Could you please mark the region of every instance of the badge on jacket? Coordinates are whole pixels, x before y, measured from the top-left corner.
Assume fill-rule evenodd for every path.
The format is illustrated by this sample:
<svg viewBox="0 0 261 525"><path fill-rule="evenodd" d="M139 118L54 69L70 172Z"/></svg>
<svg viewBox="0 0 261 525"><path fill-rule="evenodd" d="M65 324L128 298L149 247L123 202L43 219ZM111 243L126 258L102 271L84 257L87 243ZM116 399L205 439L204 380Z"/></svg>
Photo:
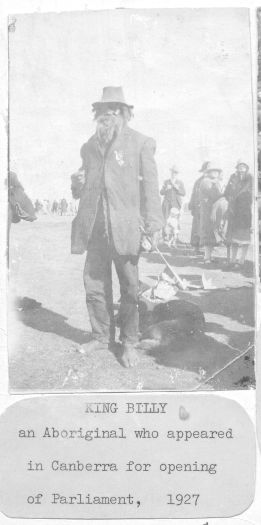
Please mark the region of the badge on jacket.
<svg viewBox="0 0 261 525"><path fill-rule="evenodd" d="M123 151L118 151L116 150L114 151L116 160L119 165L122 166L125 164L124 158Z"/></svg>

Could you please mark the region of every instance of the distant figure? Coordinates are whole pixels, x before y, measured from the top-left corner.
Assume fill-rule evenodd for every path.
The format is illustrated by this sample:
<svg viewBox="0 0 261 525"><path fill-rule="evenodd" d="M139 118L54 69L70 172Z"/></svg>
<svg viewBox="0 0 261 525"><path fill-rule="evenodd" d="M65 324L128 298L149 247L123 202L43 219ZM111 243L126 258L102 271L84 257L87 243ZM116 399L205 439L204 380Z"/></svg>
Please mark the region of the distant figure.
<svg viewBox="0 0 261 525"><path fill-rule="evenodd" d="M43 212L46 214L50 214L51 212L51 205L49 199L44 199L43 204Z"/></svg>
<svg viewBox="0 0 261 525"><path fill-rule="evenodd" d="M179 227L179 210L175 207L171 208L169 216L167 220L167 223L165 227L165 231L166 241L169 247L176 247L177 239L178 241Z"/></svg>
<svg viewBox="0 0 261 525"><path fill-rule="evenodd" d="M8 207L8 234L12 223L17 223L23 220L29 221L31 222L37 219L35 213L35 209L32 202L26 194L23 187L18 179L16 173L10 171L9 176Z"/></svg>
<svg viewBox="0 0 261 525"><path fill-rule="evenodd" d="M170 214L170 210L174 207L177 211L178 219L178 237L180 230L180 220L182 205L183 198L186 194L183 182L178 176L179 171L176 166L172 166L170 169L171 174L170 178L165 181L161 190L160 194L164 196L162 207L163 214L165 221L164 236L166 240L166 225Z"/></svg>
<svg viewBox="0 0 261 525"><path fill-rule="evenodd" d="M191 212L193 218L192 223L191 233L191 237L190 244L195 248L195 253L199 253L200 239L200 191L199 193L201 183L206 174L207 169L210 161L205 161L202 165L201 169L198 171L203 174L195 181L192 191L191 197L188 206L188 208Z"/></svg>
<svg viewBox="0 0 261 525"><path fill-rule="evenodd" d="M211 219L212 209L214 204L222 195L221 176L222 170L209 162L205 175L200 184L199 192L200 208L200 244L204 249L204 261L206 264L210 263L213 249L217 244L212 220Z"/></svg>
<svg viewBox="0 0 261 525"><path fill-rule="evenodd" d="M61 199L60 215L63 216L61 215L65 215L67 214L68 204L66 199L64 198Z"/></svg>
<svg viewBox="0 0 261 525"><path fill-rule="evenodd" d="M48 211L47 210L47 202L49 202L45 199L44 198L41 202L42 206L41 208L41 212L43 215L47 215Z"/></svg>
<svg viewBox="0 0 261 525"><path fill-rule="evenodd" d="M58 201L56 200L54 200L52 205L52 209L51 210L53 214L57 214L58 212Z"/></svg>
<svg viewBox="0 0 261 525"><path fill-rule="evenodd" d="M242 267L244 264L251 238L252 210L252 199L253 201L252 189L253 185L252 180L252 176L249 172L249 166L244 162L238 160L235 173L231 175L225 191L225 196L228 202L228 210L227 214L228 222L226 239L228 252L228 262L238 268ZM241 247L241 256L237 261L238 252Z"/></svg>
<svg viewBox="0 0 261 525"><path fill-rule="evenodd" d="M41 210L42 210L43 206L40 200L38 199L36 199L35 204L35 211L37 215Z"/></svg>

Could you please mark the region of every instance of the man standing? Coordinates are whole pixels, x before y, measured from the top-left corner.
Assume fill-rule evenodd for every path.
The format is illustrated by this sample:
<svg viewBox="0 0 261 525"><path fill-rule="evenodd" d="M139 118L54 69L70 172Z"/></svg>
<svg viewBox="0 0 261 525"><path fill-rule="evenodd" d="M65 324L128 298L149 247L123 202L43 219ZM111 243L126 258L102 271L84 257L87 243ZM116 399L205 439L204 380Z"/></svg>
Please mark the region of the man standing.
<svg viewBox="0 0 261 525"><path fill-rule="evenodd" d="M164 197L162 205L162 209L165 221L165 227L169 218L171 209L173 208L176 210L178 217L178 234L180 230L180 218L183 198L186 194L183 182L178 176L179 171L175 165L170 168L171 175L169 179L166 179L160 192Z"/></svg>
<svg viewBox="0 0 261 525"><path fill-rule="evenodd" d="M84 348L89 351L107 348L114 340L115 331L113 309L112 276L112 262L114 263L120 285L121 302L119 314L120 334L123 350L122 362L127 367L137 365L138 355L135 347L138 340L139 321L138 310L138 264L141 242L141 226L150 236L153 244L163 223L159 196L157 168L154 159L155 141L129 128L128 123L132 115L133 106L125 103L122 87L104 87L101 101L92 104L96 123L96 133L81 147L82 166L79 172L72 176L72 193L74 198L80 198L78 212L72 224L72 253L82 253L87 249L87 254L84 272L84 282L86 293L86 301L92 329L93 338Z"/></svg>

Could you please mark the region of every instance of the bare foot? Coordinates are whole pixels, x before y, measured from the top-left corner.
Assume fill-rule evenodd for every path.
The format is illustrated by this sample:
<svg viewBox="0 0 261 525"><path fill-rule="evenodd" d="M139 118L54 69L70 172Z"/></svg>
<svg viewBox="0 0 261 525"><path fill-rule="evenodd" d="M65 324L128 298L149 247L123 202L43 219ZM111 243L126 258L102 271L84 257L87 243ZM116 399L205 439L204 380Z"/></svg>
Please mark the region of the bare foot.
<svg viewBox="0 0 261 525"><path fill-rule="evenodd" d="M126 368L133 367L137 365L140 359L139 360L139 356L134 346L130 345L123 345L123 350L122 361L124 365Z"/></svg>

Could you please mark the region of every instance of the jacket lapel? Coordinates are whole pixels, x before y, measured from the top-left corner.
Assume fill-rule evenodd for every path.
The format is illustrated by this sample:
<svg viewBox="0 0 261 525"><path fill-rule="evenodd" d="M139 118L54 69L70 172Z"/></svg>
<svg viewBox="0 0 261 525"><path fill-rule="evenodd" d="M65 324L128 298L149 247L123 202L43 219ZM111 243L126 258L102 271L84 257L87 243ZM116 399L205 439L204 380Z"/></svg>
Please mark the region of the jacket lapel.
<svg viewBox="0 0 261 525"><path fill-rule="evenodd" d="M97 138L96 133L91 137L91 146L92 154L94 154L94 156L103 157L103 153L102 150L99 145Z"/></svg>

